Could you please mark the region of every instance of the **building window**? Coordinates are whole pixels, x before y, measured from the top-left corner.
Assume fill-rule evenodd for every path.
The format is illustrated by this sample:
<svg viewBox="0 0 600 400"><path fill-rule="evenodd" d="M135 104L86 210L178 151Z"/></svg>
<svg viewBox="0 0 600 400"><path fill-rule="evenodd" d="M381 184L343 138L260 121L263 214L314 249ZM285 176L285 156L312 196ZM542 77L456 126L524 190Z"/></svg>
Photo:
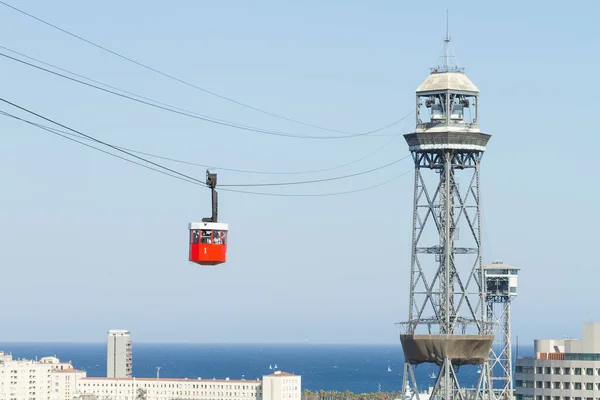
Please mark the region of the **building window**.
<svg viewBox="0 0 600 400"><path fill-rule="evenodd" d="M575 382L574 385L574 389L576 390L580 390L582 389L582 385L581 382Z"/></svg>
<svg viewBox="0 0 600 400"><path fill-rule="evenodd" d="M560 384L562 383L558 381L555 381L554 383L553 381L554 389L560 389Z"/></svg>
<svg viewBox="0 0 600 400"><path fill-rule="evenodd" d="M564 375L570 375L571 373L571 369L568 367L566 367L562 370L564 371Z"/></svg>
<svg viewBox="0 0 600 400"><path fill-rule="evenodd" d="M561 374L560 367L555 367L554 370L554 374L560 375Z"/></svg>
<svg viewBox="0 0 600 400"><path fill-rule="evenodd" d="M570 382L563 382L563 389L570 389Z"/></svg>
<svg viewBox="0 0 600 400"><path fill-rule="evenodd" d="M580 368L575 368L575 375L582 375L582 369Z"/></svg>
<svg viewBox="0 0 600 400"><path fill-rule="evenodd" d="M594 371L593 368L586 368L586 375L594 375Z"/></svg>
<svg viewBox="0 0 600 400"><path fill-rule="evenodd" d="M545 370L545 374L551 374L551 367L546 367Z"/></svg>
<svg viewBox="0 0 600 400"><path fill-rule="evenodd" d="M586 385L586 390L594 390L593 385L593 383L588 383L584 384Z"/></svg>
<svg viewBox="0 0 600 400"><path fill-rule="evenodd" d="M542 381L536 381L536 388L542 388Z"/></svg>
<svg viewBox="0 0 600 400"><path fill-rule="evenodd" d="M543 368L541 367L537 367L537 372L535 373L540 374L544 373L543 372Z"/></svg>

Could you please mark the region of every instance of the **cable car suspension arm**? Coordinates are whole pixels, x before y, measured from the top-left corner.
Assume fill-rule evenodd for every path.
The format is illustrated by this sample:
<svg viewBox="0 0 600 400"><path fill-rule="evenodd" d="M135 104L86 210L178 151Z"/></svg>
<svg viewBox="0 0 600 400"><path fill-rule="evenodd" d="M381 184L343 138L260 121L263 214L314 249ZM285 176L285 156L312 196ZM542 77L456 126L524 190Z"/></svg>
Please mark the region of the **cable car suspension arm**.
<svg viewBox="0 0 600 400"><path fill-rule="evenodd" d="M210 173L207 169L206 185L211 189L212 199L212 217L206 217L201 220L204 222L214 222L214 223L218 222L218 194L215 189L217 182L217 173Z"/></svg>

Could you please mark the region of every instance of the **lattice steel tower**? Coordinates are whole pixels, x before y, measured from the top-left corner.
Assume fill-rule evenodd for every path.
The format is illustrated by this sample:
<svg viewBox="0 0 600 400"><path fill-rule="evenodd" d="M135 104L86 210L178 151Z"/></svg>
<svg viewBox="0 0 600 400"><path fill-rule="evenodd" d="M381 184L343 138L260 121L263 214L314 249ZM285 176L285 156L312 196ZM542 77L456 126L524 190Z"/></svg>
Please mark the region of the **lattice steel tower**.
<svg viewBox="0 0 600 400"><path fill-rule="evenodd" d="M491 396L489 367L486 362L493 340L491 325L487 321L483 290L481 229L480 162L491 135L481 133L479 126L479 91L456 62L450 62L449 49L450 40L447 33L444 41L445 53L442 64L433 70L416 91L416 129L414 133L404 135L415 164L412 252L410 276L410 296L408 321L401 323L400 337L405 358L403 387L410 383L414 396L418 397L418 389L413 366L423 363L433 363L440 367L430 398L446 400L472 398L482 399ZM468 392L463 389L456 372L460 365L481 365L481 375L476 389ZM464 179L460 187L459 178Z"/></svg>
<svg viewBox="0 0 600 400"><path fill-rule="evenodd" d="M517 295L519 269L503 264L500 260L488 266L483 267L485 287L485 298L488 320L494 324L494 332L495 340L489 354L488 367L491 372L492 386L497 399L508 400L513 399L513 374L511 328L511 303Z"/></svg>

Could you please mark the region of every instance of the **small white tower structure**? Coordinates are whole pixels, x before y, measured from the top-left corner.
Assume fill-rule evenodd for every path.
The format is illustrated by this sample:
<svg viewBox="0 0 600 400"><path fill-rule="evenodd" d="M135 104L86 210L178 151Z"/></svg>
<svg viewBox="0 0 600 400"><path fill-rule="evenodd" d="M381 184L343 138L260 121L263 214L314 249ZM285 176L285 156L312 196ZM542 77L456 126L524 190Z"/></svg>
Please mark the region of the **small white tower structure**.
<svg viewBox="0 0 600 400"><path fill-rule="evenodd" d="M496 261L491 264L482 268L485 282L485 298L488 320L494 324L494 343L490 351L488 363L491 374L492 387L497 399L502 400L513 400L513 373L511 327L511 304L518 292L518 268L506 265L501 261Z"/></svg>

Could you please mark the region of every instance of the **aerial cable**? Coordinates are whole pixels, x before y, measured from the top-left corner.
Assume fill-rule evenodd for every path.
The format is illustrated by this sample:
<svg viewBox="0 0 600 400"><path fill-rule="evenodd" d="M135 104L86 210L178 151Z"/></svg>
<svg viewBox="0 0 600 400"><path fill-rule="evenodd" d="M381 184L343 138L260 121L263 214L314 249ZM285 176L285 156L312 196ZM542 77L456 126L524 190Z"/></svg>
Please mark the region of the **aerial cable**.
<svg viewBox="0 0 600 400"><path fill-rule="evenodd" d="M0 97L0 101L47 121L78 134L82 137L89 139L121 152L179 176L193 183L199 184L206 187L206 183L195 178L141 157L124 150L86 134L62 124L19 105ZM303 181L267 184L231 185L220 185L222 190L237 191L234 189L228 189L228 187L241 186L270 186L293 185L322 182L343 179L368 173L393 165L407 158L408 156L382 166L366 171L344 176L320 179L311 181ZM64 136L59 133L47 128L15 116L4 112L4 114L39 127L48 131ZM79 143L91 147L84 143L77 141Z"/></svg>
<svg viewBox="0 0 600 400"><path fill-rule="evenodd" d="M277 134L281 134L281 136L288 136L302 138L306 138L306 136L281 131L264 129L241 124L234 122L217 118L202 114L182 108L147 97L119 88L68 70L27 55L1 45L0 48L39 63L72 75L126 94L176 110L186 114L191 114L209 120L207 122L228 124L226 125L240 129L246 128L260 133ZM118 93L114 93L78 80L35 65L6 54L0 53L4 57L12 60L43 71L87 86L135 101L138 99L131 99ZM382 131L395 125L403 121L406 117L400 119L378 129L356 135L324 137L330 139L355 137L360 136L365 136ZM316 137L307 137L310 138L324 138L321 136Z"/></svg>
<svg viewBox="0 0 600 400"><path fill-rule="evenodd" d="M197 179L187 175L148 160L133 153L85 134L79 131L68 127L60 123L18 105L0 97L0 101L11 105L21 110L45 120L61 127L69 130L83 137L124 153L158 167L181 176L188 179L205 185L205 183ZM390 166L399 163L411 155L407 155L390 163L368 170L348 175L304 181L269 183L239 184L224 184L218 185L222 188L235 187L281 186L308 184L326 182L349 178L373 172ZM41 128L45 129L47 128L34 123Z"/></svg>
<svg viewBox="0 0 600 400"><path fill-rule="evenodd" d="M241 184L221 184L220 187L255 187L278 186L283 186L296 185L318 183L339 180L366 174L382 169L383 169L398 163L406 159L411 156L410 154L401 158L384 165L368 170L343 176L332 177L328 178L300 181L289 182L267 183Z"/></svg>
<svg viewBox="0 0 600 400"><path fill-rule="evenodd" d="M343 195L351 194L365 191L377 188L388 184L404 176L413 171L413 169L410 169L388 180L369 186L361 188L339 192L323 193L310 193L306 194L290 193L276 193L260 192L223 188L219 190L225 191L232 192L255 195L259 195L279 197L323 197Z"/></svg>
<svg viewBox="0 0 600 400"><path fill-rule="evenodd" d="M187 179L141 163L124 157L91 145L79 140L70 137L66 134L59 132L57 129L48 127L19 117L4 111L0 110L0 114L23 122L32 125L49 132L82 145L93 149L117 158L151 170L183 181L197 185L201 185L198 182Z"/></svg>
<svg viewBox="0 0 600 400"><path fill-rule="evenodd" d="M195 112L168 105L161 105L161 103L155 100L149 99L150 101L143 100L142 96L133 94L137 98L92 84L48 69L0 52L0 56L57 76L89 87L146 105L192 118L220 125L253 132L285 137L305 139L342 139L366 136L376 132L372 131L363 133L343 136L314 136L302 135L286 132L272 130L268 130L232 122L215 118ZM411 115L413 110L405 116L381 129L380 130L386 129L399 123ZM99 83L108 87L110 85ZM126 92L120 89L115 90ZM157 103L155 104L149 101Z"/></svg>
<svg viewBox="0 0 600 400"><path fill-rule="evenodd" d="M220 170L232 172L265 175L294 175L318 173L337 169L352 165L372 156L385 148L398 138L401 134L397 134L390 140L370 153L356 160L332 167L317 170L294 172L284 172L274 171L270 172L266 171L258 171L238 169L217 166L213 164L203 164L159 155L145 152L125 147L115 145L116 148L128 151L129 152L149 157L182 164L217 170ZM41 128L46 128L66 135L80 138L80 135L74 133L25 120L23 122L28 122ZM92 140L85 138L81 138L87 140Z"/></svg>
<svg viewBox="0 0 600 400"><path fill-rule="evenodd" d="M205 183L187 179L138 162L118 155L88 144L61 133L56 128L52 128L30 121L0 110L0 115L4 115L26 123L77 143L109 155L145 168L188 183L205 187ZM257 192L244 190L221 188L220 190L233 193L254 195L276 197L325 197L351 194L369 190L383 186L392 182L412 171L408 170L398 175L383 182L366 187L339 192L325 193L311 193L307 194L287 193L279 193Z"/></svg>
<svg viewBox="0 0 600 400"><path fill-rule="evenodd" d="M112 145L78 131L37 113L0 97L0 101L26 112L44 120L52 123L70 131L78 134L81 136L89 139L121 152L162 169L203 185L206 186L206 183L203 181L177 171L141 157Z"/></svg>
<svg viewBox="0 0 600 400"><path fill-rule="evenodd" d="M178 82L216 97L253 110L271 116L291 122L313 128L337 133L348 134L350 138L355 135L359 136L380 131L394 125L394 123L379 129L369 132L357 134L356 132L342 131L304 122L267 111L225 96L201 87L154 68L146 64L139 62L80 36L69 31L24 11L5 2L0 0L0 4L8 7L16 11L64 33L98 48L141 67Z"/></svg>

